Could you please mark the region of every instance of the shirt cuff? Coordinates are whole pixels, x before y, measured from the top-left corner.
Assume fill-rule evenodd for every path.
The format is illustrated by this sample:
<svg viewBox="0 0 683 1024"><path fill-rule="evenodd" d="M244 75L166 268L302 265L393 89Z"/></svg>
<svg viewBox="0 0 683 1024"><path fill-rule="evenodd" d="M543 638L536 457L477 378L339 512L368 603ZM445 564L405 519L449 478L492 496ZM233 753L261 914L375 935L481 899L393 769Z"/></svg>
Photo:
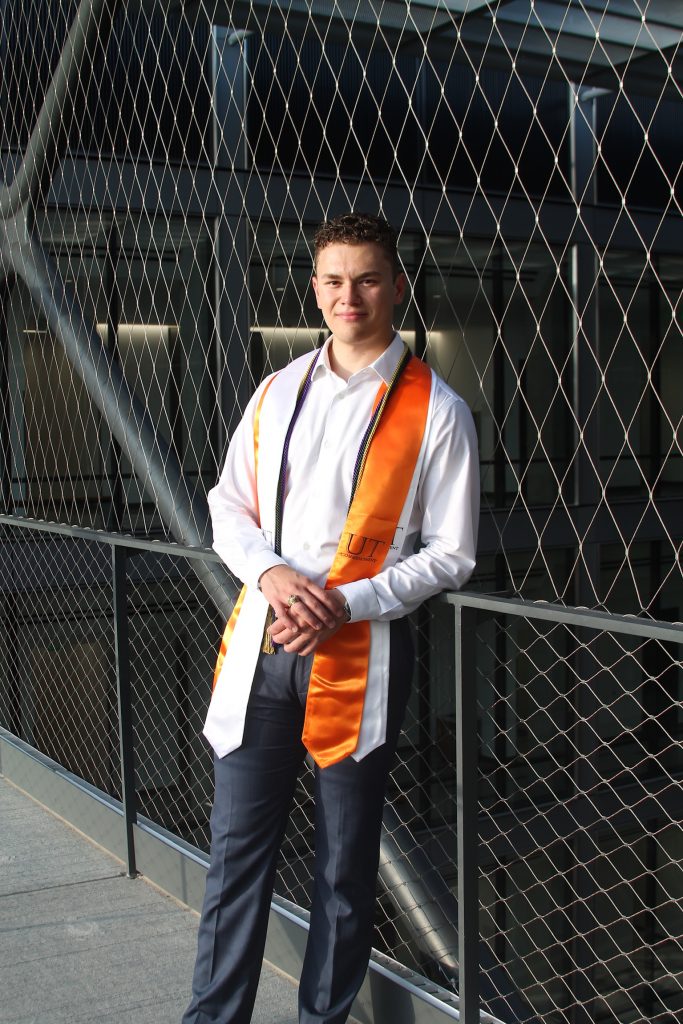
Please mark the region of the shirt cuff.
<svg viewBox="0 0 683 1024"><path fill-rule="evenodd" d="M340 585L336 588L344 597L348 603L351 614L350 621L358 621L371 620L379 618L381 611L375 591L370 579L362 579L349 583Z"/></svg>
<svg viewBox="0 0 683 1024"><path fill-rule="evenodd" d="M271 550L264 550L262 552L251 554L244 569L243 575L239 574L242 581L250 589L256 588L260 577L269 569L281 564L287 564L284 559L277 555ZM214 549L223 557L220 550L214 545Z"/></svg>
<svg viewBox="0 0 683 1024"><path fill-rule="evenodd" d="M256 587L261 576L268 570L277 565L287 565L286 561L273 552L264 552L263 554L250 560L249 567L249 579L246 581L248 586Z"/></svg>

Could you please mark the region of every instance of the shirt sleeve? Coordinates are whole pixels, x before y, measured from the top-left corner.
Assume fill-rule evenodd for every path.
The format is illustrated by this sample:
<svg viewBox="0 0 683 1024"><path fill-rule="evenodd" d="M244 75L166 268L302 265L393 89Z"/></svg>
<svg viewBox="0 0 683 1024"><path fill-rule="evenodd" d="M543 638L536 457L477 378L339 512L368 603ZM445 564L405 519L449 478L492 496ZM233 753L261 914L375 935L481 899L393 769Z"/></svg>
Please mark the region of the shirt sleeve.
<svg viewBox="0 0 683 1024"><path fill-rule="evenodd" d="M341 585L339 589L348 601L352 621L367 619L388 621L409 614L430 597L442 591L460 589L469 578L475 566L479 511L479 463L477 439L472 415L465 402L451 392L437 396L429 428L427 447L415 502L421 519L419 549L371 579Z"/></svg>
<svg viewBox="0 0 683 1024"><path fill-rule="evenodd" d="M264 381L250 401L244 415L231 439L223 468L218 483L207 495L213 530L213 547L234 575L249 587L255 587L262 573L277 564L284 564L284 560L276 555L264 536L259 524L254 448L254 418L259 399L268 381Z"/></svg>

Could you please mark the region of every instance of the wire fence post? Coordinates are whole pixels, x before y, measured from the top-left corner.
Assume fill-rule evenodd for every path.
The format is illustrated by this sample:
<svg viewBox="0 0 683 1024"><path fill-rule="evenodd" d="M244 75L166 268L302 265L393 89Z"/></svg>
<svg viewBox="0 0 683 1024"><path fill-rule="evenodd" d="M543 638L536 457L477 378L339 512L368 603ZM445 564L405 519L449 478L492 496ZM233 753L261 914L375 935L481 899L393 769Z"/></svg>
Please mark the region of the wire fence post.
<svg viewBox="0 0 683 1024"><path fill-rule="evenodd" d="M460 1017L464 1024L474 1024L479 1021L479 945L477 765L478 753L477 710L475 675L475 644L476 610L456 603L455 610L456 753L457 825L458 948L459 1001Z"/></svg>
<svg viewBox="0 0 683 1024"><path fill-rule="evenodd" d="M126 851L127 875L132 878L137 875L135 855L134 828L137 812L136 807L134 741L130 679L130 656L127 601L127 574L128 552L124 547L114 544L112 550L115 657L119 722L119 733L121 776L121 793L126 834Z"/></svg>

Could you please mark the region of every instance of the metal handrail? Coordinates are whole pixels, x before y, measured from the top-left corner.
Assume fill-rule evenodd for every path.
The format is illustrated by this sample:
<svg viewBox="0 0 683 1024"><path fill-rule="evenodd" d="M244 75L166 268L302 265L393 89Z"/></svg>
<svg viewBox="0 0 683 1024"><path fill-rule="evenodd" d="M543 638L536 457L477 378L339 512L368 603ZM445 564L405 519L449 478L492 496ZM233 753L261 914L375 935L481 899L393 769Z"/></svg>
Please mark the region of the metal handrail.
<svg viewBox="0 0 683 1024"><path fill-rule="evenodd" d="M511 983L502 964L494 963L480 941L478 891L481 845L477 780L478 763L477 692L474 680L477 620L495 615L545 621L571 627L683 643L683 625L615 615L600 611L465 591L441 594L434 602L452 607L455 620L455 655L457 826L457 896L440 873L429 861L412 831L389 804L385 810L380 852L380 881L402 912L416 946L457 987L460 1018L466 1024L480 1024L484 1006L500 1020L533 1022L537 1017ZM145 552L216 563L219 555L206 549L1 514L0 526L34 534L45 533L111 547L115 594L115 622L123 816L126 832L129 874L135 872L135 753L132 729L131 686L128 651L127 558Z"/></svg>
<svg viewBox="0 0 683 1024"><path fill-rule="evenodd" d="M498 612L517 617L528 617L580 627L632 635L678 643L683 643L683 624L673 624L636 616L624 616L602 611L558 605L544 601L535 602L513 598L502 598L471 591L446 592L436 599L458 608L468 607L480 611L494 613Z"/></svg>

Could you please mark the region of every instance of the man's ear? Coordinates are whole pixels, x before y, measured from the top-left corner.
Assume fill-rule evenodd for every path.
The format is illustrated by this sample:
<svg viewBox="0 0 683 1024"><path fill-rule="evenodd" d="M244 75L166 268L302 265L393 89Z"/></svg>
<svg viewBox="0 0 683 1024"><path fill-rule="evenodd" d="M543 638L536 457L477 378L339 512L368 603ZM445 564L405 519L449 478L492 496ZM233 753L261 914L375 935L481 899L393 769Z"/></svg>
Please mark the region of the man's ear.
<svg viewBox="0 0 683 1024"><path fill-rule="evenodd" d="M404 299L407 287L407 281L406 276L403 272L399 272L396 276L394 283L395 292L394 293L394 304L400 304Z"/></svg>
<svg viewBox="0 0 683 1024"><path fill-rule="evenodd" d="M311 282L316 298L317 308L321 308L319 299L318 294L318 284L316 275L312 275Z"/></svg>

